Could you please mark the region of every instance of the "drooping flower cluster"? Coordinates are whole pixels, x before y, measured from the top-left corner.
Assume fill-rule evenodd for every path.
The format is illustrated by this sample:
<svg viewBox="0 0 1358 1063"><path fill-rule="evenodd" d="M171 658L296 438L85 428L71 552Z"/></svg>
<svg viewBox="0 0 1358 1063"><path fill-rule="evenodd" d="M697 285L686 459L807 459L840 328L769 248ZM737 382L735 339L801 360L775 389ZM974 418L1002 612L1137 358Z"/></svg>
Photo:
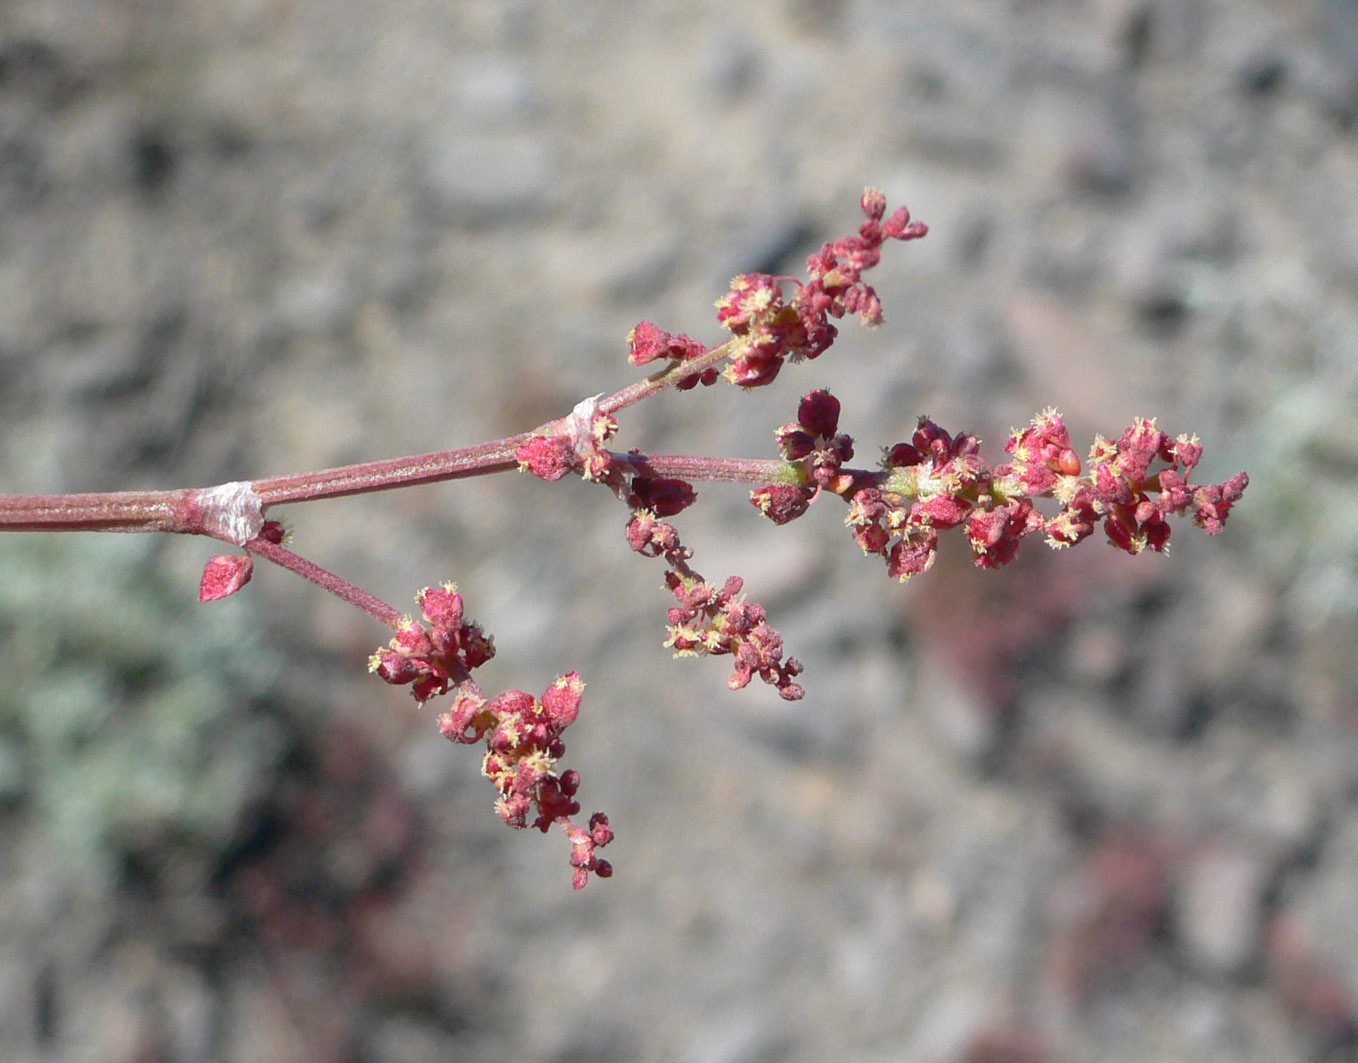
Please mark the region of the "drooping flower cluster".
<svg viewBox="0 0 1358 1063"><path fill-rule="evenodd" d="M877 325L882 321L882 306L874 289L862 280L863 273L880 262L882 244L888 239L911 240L926 235L927 225L911 221L908 209L902 207L886 218L886 196L871 188L864 193L860 203L867 217L857 234L825 245L808 259L808 281L749 273L735 277L730 290L717 303L719 320L738 341L736 352L724 373L729 382L745 387L765 386L776 377L786 359L814 359L832 344L838 332L831 320L855 312L866 325ZM796 288L790 300L785 297L783 285L790 281Z"/></svg>
<svg viewBox="0 0 1358 1063"><path fill-rule="evenodd" d="M785 658L782 636L768 622L764 606L746 600L741 593L743 582L739 577L729 577L720 589L703 579L688 563L692 553L683 545L673 524L660 520L651 510L637 509L627 526L626 536L633 549L644 556L663 558L667 564L666 583L678 604L670 609L667 645L673 647L677 656L732 656L736 664L727 684L733 691L747 686L756 675L777 689L783 700L800 700L805 690L793 680L803 669L797 658Z"/></svg>
<svg viewBox="0 0 1358 1063"><path fill-rule="evenodd" d="M578 716L584 685L576 671L558 678L539 699L515 689L487 699L471 677L471 672L494 656L493 642L476 623L464 618L464 601L453 584L425 588L416 596L428 627L412 618L404 617L388 647L379 650L370 658L370 670L394 685L409 685L419 703L452 691L453 706L439 717L440 733L457 744L472 744L484 740L487 748L482 770L498 790L496 810L505 823L520 830L530 825L544 832L559 823L571 841L575 888L583 888L590 873L608 878L613 868L595 853L614 837L604 813L594 813L585 829L570 819L581 811L575 796L579 786L579 773L572 770L557 773L556 763L566 750L561 734Z"/></svg>
<svg viewBox="0 0 1358 1063"><path fill-rule="evenodd" d="M574 887L583 888L591 872L605 878L612 874L612 866L595 852L614 838L606 814L595 812L584 829L571 820L582 808L575 797L581 779L577 770L556 771L556 763L566 750L561 734L577 717L584 685L576 671L556 678L539 700L522 690L509 690L488 700L474 689L463 688L455 697L452 708L439 717L440 731L452 742L471 745L484 740L486 748L482 771L497 789L496 811L505 823L519 830L531 825L546 834L553 824L561 825L573 845L569 863L575 868Z"/></svg>
<svg viewBox="0 0 1358 1063"><path fill-rule="evenodd" d="M616 422L581 403L555 434L537 436L516 453L523 468L552 481L573 470L608 486L634 510L625 534L633 549L644 556L663 557L667 565L666 585L679 604L669 609L667 646L673 647L677 656L732 656L736 663L727 684L733 691L746 687L757 674L786 700L803 698L805 690L793 680L803 668L795 658L784 659L782 636L768 622L764 606L745 600L740 577L730 577L720 589L707 581L688 564L692 553L680 542L677 529L664 519L685 510L697 497L691 483L680 478L657 475L641 454L613 455L602 447L616 429ZM805 453L812 468L808 476L820 483L852 455L851 439L834 435L839 403L823 391L803 403L804 426L786 425L788 452ZM672 343L672 338L644 322L632 334L634 349L643 338L649 344ZM664 356L653 351L643 362ZM587 476L591 461L599 473ZM799 495L816 489L793 488Z"/></svg>
<svg viewBox="0 0 1358 1063"><path fill-rule="evenodd" d="M730 576L720 590L708 582L681 575L672 570L666 575L667 583L679 604L669 610L669 637L666 643L675 649L677 655L732 655L736 664L727 684L731 690L743 689L756 674L766 683L775 687L783 700L801 700L805 690L793 680L804 669L796 658L783 659L784 650L782 636L767 621L766 611L762 605L747 601L741 593L743 578Z"/></svg>

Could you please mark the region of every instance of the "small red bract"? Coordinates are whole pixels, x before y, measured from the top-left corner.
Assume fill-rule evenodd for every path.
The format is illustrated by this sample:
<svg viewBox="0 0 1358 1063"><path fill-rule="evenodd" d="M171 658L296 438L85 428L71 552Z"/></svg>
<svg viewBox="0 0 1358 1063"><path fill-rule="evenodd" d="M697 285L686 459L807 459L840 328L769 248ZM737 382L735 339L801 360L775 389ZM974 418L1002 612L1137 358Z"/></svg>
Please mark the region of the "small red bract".
<svg viewBox="0 0 1358 1063"><path fill-rule="evenodd" d="M206 564L200 584L199 602L205 602L217 600L233 594L249 582L253 572L253 559L247 554L213 556Z"/></svg>

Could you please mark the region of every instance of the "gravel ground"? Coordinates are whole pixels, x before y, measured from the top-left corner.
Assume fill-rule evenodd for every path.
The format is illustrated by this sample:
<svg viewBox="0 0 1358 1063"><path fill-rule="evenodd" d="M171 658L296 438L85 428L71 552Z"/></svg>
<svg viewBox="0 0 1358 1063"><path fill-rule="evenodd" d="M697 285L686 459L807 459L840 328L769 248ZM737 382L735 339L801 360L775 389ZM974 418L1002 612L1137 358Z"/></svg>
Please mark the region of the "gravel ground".
<svg viewBox="0 0 1358 1063"><path fill-rule="evenodd" d="M640 318L715 341L714 300L739 270L798 271L805 254L854 227L862 186L877 185L932 226L927 240L890 250L876 278L888 320L760 391L668 394L623 416L624 446L766 457L805 389L831 386L863 456L908 434L920 413L1000 447L1010 427L1055 403L1080 441L1153 413L1167 431L1202 435L1207 479L1249 469L1251 490L1218 540L1182 528L1168 557L1127 557L1094 543L1058 555L1035 549L1000 574L972 570L957 542L930 574L900 588L860 555L828 507L782 530L760 521L739 489L708 488L680 525L709 577L741 572L806 665L807 700L788 707L762 689L728 694L720 661L670 661L659 568L626 550L623 511L583 485L507 476L284 511L298 549L396 604L425 584L453 577L500 648L485 685L537 689L572 667L590 683L567 759L616 826L615 878L572 892L563 839L505 831L472 752L455 748L362 665L382 634L363 616L272 570L225 604L193 602L204 544L134 537L12 536L0 563L0 1058L19 1061L810 1061L1345 1061L1358 1054L1358 300L1358 5L1349 0L757 0L751 4L266 0L8 0L0 14L0 472L9 492L204 484L478 442L528 428L632 379L624 337Z"/></svg>

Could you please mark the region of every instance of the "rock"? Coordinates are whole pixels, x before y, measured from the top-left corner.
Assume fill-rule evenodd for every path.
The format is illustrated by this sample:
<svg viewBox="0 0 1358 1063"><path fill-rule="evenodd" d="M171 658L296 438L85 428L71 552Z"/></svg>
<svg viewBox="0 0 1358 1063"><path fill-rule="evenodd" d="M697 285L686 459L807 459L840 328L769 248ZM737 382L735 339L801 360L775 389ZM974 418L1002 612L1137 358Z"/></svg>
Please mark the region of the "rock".
<svg viewBox="0 0 1358 1063"><path fill-rule="evenodd" d="M1173 899L1173 926L1188 963L1206 975L1222 978L1237 978L1247 973L1258 957L1262 930L1264 898L1270 879L1270 869L1264 860L1249 851L1231 848L1209 848L1190 857Z"/></svg>
<svg viewBox="0 0 1358 1063"><path fill-rule="evenodd" d="M516 216L540 214L551 205L557 177L555 154L546 137L530 133L468 134L450 135L427 145L423 177L424 188L441 210L459 223L472 227L500 224Z"/></svg>

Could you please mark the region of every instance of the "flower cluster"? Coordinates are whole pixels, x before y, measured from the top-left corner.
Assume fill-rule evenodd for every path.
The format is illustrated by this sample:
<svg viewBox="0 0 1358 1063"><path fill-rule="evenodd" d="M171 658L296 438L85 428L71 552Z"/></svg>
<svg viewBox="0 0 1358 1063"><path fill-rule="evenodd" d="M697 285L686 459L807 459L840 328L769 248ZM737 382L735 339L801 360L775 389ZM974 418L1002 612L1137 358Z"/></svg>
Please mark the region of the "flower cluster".
<svg viewBox="0 0 1358 1063"><path fill-rule="evenodd" d="M520 468L548 481L556 481L571 472L577 472L589 480L602 481L607 478L613 459L605 444L618 430L617 420L600 410L597 396L578 402L570 414L552 427L552 431L535 435L515 450L515 458Z"/></svg>
<svg viewBox="0 0 1358 1063"><path fill-rule="evenodd" d="M458 745L484 743L483 772L496 788L496 812L512 828L560 826L570 841L576 888L613 870L597 853L613 839L608 819L598 812L579 825L578 773L556 767L565 750L562 734L578 715L584 685L575 671L560 677L538 698L516 688L489 698L471 677L495 652L490 637L463 616L463 601L452 584L420 591L420 623L282 546L282 526L271 520L243 540L220 513L259 519L268 505L519 468L551 482L573 474L609 491L630 511L625 537L634 552L663 561L670 596L666 643L679 656L727 656L735 663L727 685L741 690L757 676L788 700L802 699L801 662L788 655L763 606L745 599L741 577L711 583L691 566L692 555L669 520L695 503L697 481L745 484L759 512L779 526L795 520L825 494L847 502L846 526L863 552L882 558L890 575L902 582L934 565L941 532L961 528L978 567L997 568L1012 560L1024 540L1037 535L1056 548L1086 540L1101 526L1112 544L1131 553L1166 550L1172 516L1189 516L1210 535L1218 533L1249 482L1245 472L1208 486L1190 482L1203 453L1195 437L1171 439L1150 420L1138 420L1115 441L1098 436L1085 461L1075 452L1061 416L1048 409L1006 442L1008 460L992 468L982 457L976 436L950 433L924 417L910 438L887 448L874 469L851 468L855 440L839 430L841 403L823 388L804 395L795 420L775 430L778 460L611 451L619 412L668 388L687 390L724 379L746 388L772 383L786 361L818 358L837 338L836 320L853 313L869 326L882 321L882 303L863 276L878 263L887 240L916 240L928 231L903 208L887 215L885 196L870 188L859 201L866 218L854 234L825 245L808 259L806 280L755 273L738 276L716 306L729 339L717 347L642 320L627 337L630 363L661 369L611 395L583 399L565 416L517 436L461 450L187 492L180 498L147 500L144 512L126 497L99 501L93 517L117 527L199 532L245 547L247 555L210 560L199 591L203 601L228 596L249 581L255 554L302 574L393 627L396 635L370 659L370 668L389 683L409 685L417 702L451 694L452 706L439 717L440 731ZM67 499L19 498L10 504L10 527L36 527L73 511Z"/></svg>
<svg viewBox="0 0 1358 1063"><path fill-rule="evenodd" d="M633 365L642 366L661 359L667 359L672 365L694 360L709 350L701 342L683 334L672 334L647 321L643 320L636 325L628 336L629 360ZM710 366L702 370L679 379L674 386L679 390L690 390L700 383L706 386L714 384L719 375L719 369L715 366Z"/></svg>
<svg viewBox="0 0 1358 1063"><path fill-rule="evenodd" d="M1042 531L1052 547L1083 541L1101 522L1111 543L1129 552L1162 551L1169 545L1169 516L1187 514L1210 535L1218 533L1249 481L1242 471L1221 484L1193 485L1188 480L1203 451L1195 438L1171 439L1150 420L1139 419L1115 442L1098 436L1090 454L1088 473L1073 448L1066 426L1055 409L1042 412L1027 428L1013 433L1005 448L1012 460L992 469L979 454L979 441L970 434L952 435L927 418L921 418L911 440L886 448L879 472L846 469L843 464L853 456L851 437L838 433L839 403L820 389L803 397L797 423L780 427L775 436L787 465L787 481L765 485L751 492L751 502L777 525L794 520L825 489L848 498L846 523L861 550L884 558L889 574L902 581L929 569L935 560L940 531L963 525L978 568L998 568L1013 559L1023 538ZM1055 499L1061 510L1048 519L1033 504L1039 498Z"/></svg>
<svg viewBox="0 0 1358 1063"><path fill-rule="evenodd" d="M987 495L991 472L980 457L977 438L964 434L954 437L927 418L922 418L911 440L887 448L882 463L884 474L874 485L858 489L851 498L846 523L863 552L884 557L890 575L902 581L930 569L936 557L938 532L968 522L968 534L980 564L992 567L1010 559L1015 538L1027 533L1029 510Z"/></svg>
<svg viewBox="0 0 1358 1063"><path fill-rule="evenodd" d="M838 331L830 319L856 312L865 325L876 325L882 321L882 307L875 290L861 279L864 272L880 262L882 245L889 239L906 241L920 238L929 231L923 223L911 221L909 211L902 207L886 218L886 199L880 191L869 189L860 201L867 218L857 234L825 245L808 259L808 281L748 273L733 278L732 287L717 303L719 322L736 337L736 351L724 374L730 382L748 388L772 383L786 359L815 359L833 343ZM783 284L790 281L796 287L791 299L785 298Z"/></svg>
<svg viewBox="0 0 1358 1063"><path fill-rule="evenodd" d="M669 637L666 644L674 647L677 655L732 655L736 667L727 682L731 690L743 689L757 674L786 700L800 700L804 695L803 687L792 681L803 669L796 657L783 660L783 642L780 634L768 623L765 609L757 603L748 602L740 593L744 581L738 576L729 577L720 591L710 583L671 571L667 575L667 583L679 604L669 610Z"/></svg>
<svg viewBox="0 0 1358 1063"><path fill-rule="evenodd" d="M471 677L471 672L494 656L493 642L476 623L465 619L463 597L450 582L437 588L426 587L416 596L428 627L409 617L403 617L390 644L370 657L370 670L392 685L410 685L418 702L453 691L452 707L438 718L441 734L458 745L485 741L487 749L482 770L499 792L495 808L505 823L520 830L530 824L545 833L554 823L561 826L571 841L575 888L583 888L591 872L605 878L612 874L612 867L595 853L614 837L605 814L595 812L584 829L570 819L581 810L575 798L580 779L578 771L556 772L556 763L566 750L561 734L578 716L584 684L575 671L558 678L539 699L515 689L487 699Z"/></svg>
<svg viewBox="0 0 1358 1063"><path fill-rule="evenodd" d="M1072 544L1088 536L1100 520L1110 541L1133 555L1148 547L1157 552L1165 550L1170 539L1169 516L1191 514L1196 525L1212 536L1221 532L1233 505L1240 500L1250 479L1243 470L1220 484L1194 485L1188 479L1203 455L1197 436L1172 438L1158 429L1154 419L1137 419L1117 441L1097 436L1089 457L1090 468L1087 478L1058 484L1056 490L1065 507L1047 528L1051 540L1056 545ZM1034 465L1034 445L1070 445L1059 417L1050 411L1034 421L1033 428L1010 442L1019 469ZM1154 471L1157 461L1165 466Z"/></svg>
<svg viewBox="0 0 1358 1063"><path fill-rule="evenodd" d="M556 771L556 763L566 750L561 734L578 716L584 684L575 671L556 679L539 700L521 690L510 690L488 699L474 689L464 688L454 698L453 707L438 718L441 734L458 744L474 744L484 740L486 747L482 770L497 789L496 811L505 823L520 830L530 825L545 833L555 824L561 826L572 843L570 862L574 869L574 887L583 889L591 872L605 879L612 874L612 866L595 852L612 841L613 833L606 815L596 811L585 829L571 820L582 808L575 797L581 779L577 770Z"/></svg>
<svg viewBox="0 0 1358 1063"><path fill-rule="evenodd" d="M410 685L414 697L421 704L470 681L470 673L495 655L493 639L485 634L477 623L464 619L464 599L451 582L437 587L425 587L416 597L429 628L407 616L401 620L388 646L377 651L369 658L369 670L392 685Z"/></svg>
<svg viewBox="0 0 1358 1063"><path fill-rule="evenodd" d="M797 422L783 425L775 434L779 448L796 482L767 484L751 492L751 503L776 524L785 524L802 515L823 489L839 494L853 485L854 475L841 471L854 454L852 437L838 432L840 402L824 389L806 394L799 407Z"/></svg>
<svg viewBox="0 0 1358 1063"><path fill-rule="evenodd" d="M756 674L766 683L775 687L784 700L800 700L805 690L793 680L802 672L801 662L791 656L785 660L782 636L768 623L764 606L746 600L741 593L743 582L739 577L729 577L720 589L705 580L687 564L692 554L682 543L673 524L660 520L652 510L638 509L628 523L625 536L634 550L644 556L663 558L667 563L666 583L678 603L670 609L667 645L673 647L677 656L732 656L736 664L727 684L732 691L746 687Z"/></svg>
<svg viewBox="0 0 1358 1063"><path fill-rule="evenodd" d="M1220 532L1227 515L1249 482L1242 471L1221 484L1194 486L1188 479L1203 450L1194 438L1171 439L1150 420L1139 419L1115 442L1097 436L1085 473L1060 415L1048 409L1011 437L1005 448L1013 460L991 469L979 455L979 441L972 435L952 436L924 417L911 441L888 448L877 483L854 493L846 522L863 551L885 557L889 573L902 580L930 568L936 555L938 531L963 524L978 567L997 568L1012 560L1022 539L1041 531L1056 548L1082 541L1101 523L1110 542L1133 555L1148 547L1163 552L1170 539L1169 516L1188 514L1211 535ZM1062 507L1048 519L1033 504L1037 498L1054 498Z"/></svg>

